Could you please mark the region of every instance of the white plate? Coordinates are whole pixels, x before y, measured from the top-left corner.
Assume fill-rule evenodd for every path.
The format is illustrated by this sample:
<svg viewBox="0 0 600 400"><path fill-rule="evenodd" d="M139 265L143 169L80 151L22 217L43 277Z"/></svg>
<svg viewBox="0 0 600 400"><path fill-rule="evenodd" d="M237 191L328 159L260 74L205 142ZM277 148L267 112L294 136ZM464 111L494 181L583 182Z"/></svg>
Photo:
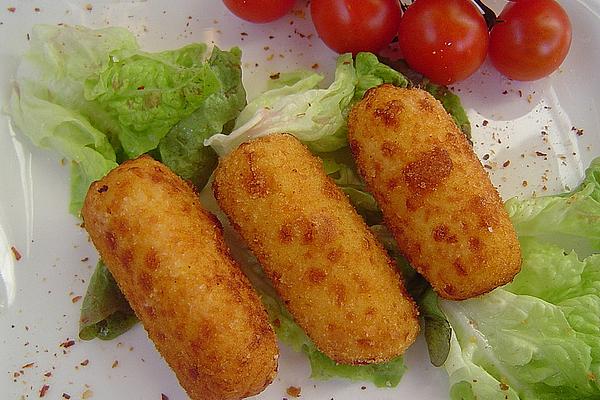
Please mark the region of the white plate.
<svg viewBox="0 0 600 400"><path fill-rule="evenodd" d="M80 302L72 302L84 293L97 256L77 220L68 214L68 171L53 153L34 148L28 140L13 131L6 115L0 117L0 399L38 398L41 386L48 384L47 398L58 399L65 393L76 399L92 395L96 399L160 399L163 393L170 399L187 398L169 368L157 353L140 326L113 341L82 342L77 339ZM591 159L600 154L600 105L597 99L600 92L600 51L595 39L600 38L600 0L564 0L563 4L570 15L574 30L573 47L561 70L550 78L529 85L507 81L486 65L469 80L455 87L469 111L476 151L488 166L492 179L505 198L515 195L527 196L558 192L577 185ZM135 31L144 49L157 50L178 47L193 41L214 42L222 47L239 46L244 50L244 80L250 96L260 92L272 73L318 64L317 70L331 77L335 57L316 37L303 1L297 3L296 12L272 24L256 25L246 23L229 14L218 0L172 0L168 2L132 0L76 1L52 1L0 0L0 106L6 106L19 56L27 47L27 34L35 23L67 23L94 26L120 25ZM309 379L309 368L303 356L283 348L278 378L258 399L280 399L287 397L286 388L293 385L302 388L302 398L337 399L447 399L447 379L443 371L430 366L421 340L405 355L409 370L397 389L378 389L369 384L344 381L314 382ZM11 245L23 255L20 261L14 261ZM59 344L75 339L75 345L65 348ZM495 9L502 9L503 1L490 2ZM584 130L579 137L572 128Z"/></svg>

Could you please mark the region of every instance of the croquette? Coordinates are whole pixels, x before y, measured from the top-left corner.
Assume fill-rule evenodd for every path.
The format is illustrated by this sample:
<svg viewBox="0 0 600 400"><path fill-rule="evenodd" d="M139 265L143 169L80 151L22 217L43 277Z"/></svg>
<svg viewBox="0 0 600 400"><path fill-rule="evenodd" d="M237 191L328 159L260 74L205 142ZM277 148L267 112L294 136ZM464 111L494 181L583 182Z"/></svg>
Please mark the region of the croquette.
<svg viewBox="0 0 600 400"><path fill-rule="evenodd" d="M403 353L416 338L419 328L416 306L403 286L402 279L388 255L356 212L345 195L326 174L321 161L293 136L282 134L274 134L245 143L221 160L215 173L213 192L220 206L257 258L293 317L322 352L337 362L345 364L361 364L385 362Z"/></svg>
<svg viewBox="0 0 600 400"><path fill-rule="evenodd" d="M259 393L273 380L277 369L278 350L274 333L261 302L248 280L231 258L223 238L221 225L213 215L203 209L196 194L188 185L165 166L146 155L134 160L125 162L89 188L82 211L85 227L105 263L158 350L173 370L182 386L193 400L208 399L239 399Z"/></svg>
<svg viewBox="0 0 600 400"><path fill-rule="evenodd" d="M444 298L458 300L480 295L511 281L520 269L521 257L519 242L499 195L466 138L440 103L424 90L398 88L391 85L382 85L367 92L362 100L353 107L349 117L349 143L360 173L382 210L386 223L392 232L401 250L413 267L427 279L438 294Z"/></svg>

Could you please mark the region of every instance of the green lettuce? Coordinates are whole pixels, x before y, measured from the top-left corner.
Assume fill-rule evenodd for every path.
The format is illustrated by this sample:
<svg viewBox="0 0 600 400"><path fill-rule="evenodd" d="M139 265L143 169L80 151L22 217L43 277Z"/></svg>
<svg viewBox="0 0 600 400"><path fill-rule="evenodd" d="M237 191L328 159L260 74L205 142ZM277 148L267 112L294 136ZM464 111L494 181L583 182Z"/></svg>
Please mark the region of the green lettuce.
<svg viewBox="0 0 600 400"><path fill-rule="evenodd" d="M138 320L116 283L109 271L102 261L99 261L89 283L87 291L83 301L80 319L80 328L79 335L82 340L90 340L95 338L99 338L105 340L111 340L125 332L135 325Z"/></svg>
<svg viewBox="0 0 600 400"><path fill-rule="evenodd" d="M199 145L209 134L221 132L224 124L236 117L245 102L245 93L240 81L239 50L235 49L230 53L215 48L208 62L205 44L192 44L176 50L154 53L141 52L133 34L121 28L90 29L78 26L66 26L35 25L32 31L30 45L19 66L8 109L15 126L37 146L53 150L72 162L70 211L78 216L89 185L102 177L122 161L150 151L163 156L186 177L198 182L208 178L214 166L214 153L202 150ZM160 141L175 129L159 154L156 149ZM189 172L192 167L204 167L194 176ZM187 127L195 124L202 127L190 131ZM183 168L180 155L187 157L186 164ZM187 150L183 151L176 146L183 143Z"/></svg>
<svg viewBox="0 0 600 400"><path fill-rule="evenodd" d="M84 81L108 64L111 53L115 51L137 51L137 44L133 35L123 28L108 28L95 31L80 27L36 25L31 32L30 48L25 54L19 67L8 110L16 127L38 147L55 150L63 157L73 161L72 176L73 194L69 210L77 215L82 204L84 195L91 182L100 178L117 165L115 151L111 143L111 137L105 134L116 126L114 119L107 115L92 102L84 98Z"/></svg>
<svg viewBox="0 0 600 400"><path fill-rule="evenodd" d="M359 214L363 216L369 225L381 224L383 218L380 210L372 194L368 192L364 183L358 175L348 147L345 147L333 153L323 153L319 155L323 162L323 166L325 171L336 184L346 195Z"/></svg>
<svg viewBox="0 0 600 400"><path fill-rule="evenodd" d="M193 182L199 190L203 188L211 175L218 162L217 154L209 147L204 146L204 140L215 134L223 132L226 125L230 125L246 104L246 93L242 83L241 58L241 51L235 47L228 52L222 51L215 47L207 64L221 84L218 91L209 95L206 99L193 113L176 124L161 141L159 147L161 160L176 173L180 176Z"/></svg>
<svg viewBox="0 0 600 400"><path fill-rule="evenodd" d="M323 77L315 73L298 72L290 74L280 74L279 79L286 84L278 84L249 103L237 119L235 129L228 135L221 134L212 136L204 143L211 146L219 155L227 154L242 143L255 138L275 133L290 133L317 152L331 152L346 146L347 116L354 101L359 100L367 89L383 83L391 83L406 87L408 83L400 73L380 63L375 55L368 53L359 53L354 61L351 54L345 54L338 57L334 80L328 88L323 89L318 87Z"/></svg>
<svg viewBox="0 0 600 400"><path fill-rule="evenodd" d="M584 257L600 249L600 158L593 160L580 187L573 192L565 195L541 197L526 200L512 199L507 202L506 206L519 237L535 237L541 240L560 245L567 250L574 249L580 257Z"/></svg>
<svg viewBox="0 0 600 400"><path fill-rule="evenodd" d="M89 76L84 85L84 93L86 100L94 102L111 117L119 122L118 138L127 158L134 158L157 147L160 141L175 124L195 111L212 94L220 90L220 82L216 75L205 60L206 44L196 43L174 50L157 53L148 53L140 51L126 51L112 52L108 63L96 74Z"/></svg>
<svg viewBox="0 0 600 400"><path fill-rule="evenodd" d="M441 306L454 331L449 357L444 365L449 375L451 399L600 399L600 262L598 232L600 185L600 159L596 159L591 165L581 186L571 193L527 200L510 200L506 206L519 235L523 260L522 270L511 283L484 296L460 302L442 301Z"/></svg>

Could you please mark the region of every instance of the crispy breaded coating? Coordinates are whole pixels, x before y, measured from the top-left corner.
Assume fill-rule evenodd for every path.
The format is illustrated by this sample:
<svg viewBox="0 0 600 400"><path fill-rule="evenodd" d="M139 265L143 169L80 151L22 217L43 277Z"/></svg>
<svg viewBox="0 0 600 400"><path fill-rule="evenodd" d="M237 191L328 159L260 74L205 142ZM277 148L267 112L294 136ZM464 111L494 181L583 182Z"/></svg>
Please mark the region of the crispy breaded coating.
<svg viewBox="0 0 600 400"><path fill-rule="evenodd" d="M419 89L402 89L387 84L368 91L362 101L355 105L349 117L349 142L361 175L382 209L386 223L392 232L401 250L416 270L424 275L440 296L450 299L465 299L482 294L511 281L520 268L521 262L520 246L514 229L504 208L500 197L466 139L442 105L428 93Z"/></svg>
<svg viewBox="0 0 600 400"><path fill-rule="evenodd" d="M87 194L82 212L85 226L101 256L158 350L173 370L191 399L239 399L261 392L273 379L276 373L278 352L275 336L261 302L245 276L231 258L223 238L221 225L213 215L203 209L197 196L189 186L165 166L149 157L145 156L126 162L92 185Z"/></svg>
<svg viewBox="0 0 600 400"><path fill-rule="evenodd" d="M305 331L319 349L335 361L346 364L358 364L384 362L402 354L415 339L419 330L416 306L403 287L402 280L393 263L342 192L325 173L321 161L310 153L308 149L295 138L289 135L277 134L257 139L244 144L220 161L213 184L213 191L219 204L256 256L295 320Z"/></svg>

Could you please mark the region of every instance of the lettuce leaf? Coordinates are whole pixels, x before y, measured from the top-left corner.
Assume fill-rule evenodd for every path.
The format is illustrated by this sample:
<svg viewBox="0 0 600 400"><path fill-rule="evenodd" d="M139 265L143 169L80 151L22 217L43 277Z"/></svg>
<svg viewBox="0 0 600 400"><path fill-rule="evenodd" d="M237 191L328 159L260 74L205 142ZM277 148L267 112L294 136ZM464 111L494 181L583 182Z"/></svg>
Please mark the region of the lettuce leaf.
<svg viewBox="0 0 600 400"><path fill-rule="evenodd" d="M356 171L356 167L347 147L332 153L323 153L319 155L323 162L323 166L325 171L346 195L359 214L363 216L369 225L373 225L380 224L383 219L382 214L377 203L372 194L368 192L364 183Z"/></svg>
<svg viewBox="0 0 600 400"><path fill-rule="evenodd" d="M80 328L79 335L82 340L90 340L95 338L99 338L105 340L111 340L125 332L135 325L139 321L118 287L114 279L107 268L102 261L99 261L89 283L87 291L83 301L80 319Z"/></svg>
<svg viewBox="0 0 600 400"><path fill-rule="evenodd" d="M207 64L221 84L218 91L208 96L204 102L190 115L174 125L160 143L159 148L162 161L178 175L193 182L199 190L203 188L211 175L218 162L218 157L212 148L204 146L204 140L215 134L223 132L225 125L231 123L235 119L246 104L246 93L242 83L241 58L241 52L238 48L234 48L227 52L215 47Z"/></svg>
<svg viewBox="0 0 600 400"><path fill-rule="evenodd" d="M600 244L598 238L600 158L592 163L581 186L571 193L527 200L511 199L506 206L518 232L523 259L522 269L513 282L486 295L460 302L442 301L441 306L454 331L450 354L444 366L450 377L450 394L452 399L600 399L600 255Z"/></svg>
<svg viewBox="0 0 600 400"><path fill-rule="evenodd" d="M591 164L581 185L573 192L565 195L541 197L526 200L510 199L506 204L506 208L517 231L519 237L535 237L541 240L559 245L566 250L574 249L581 258L600 250L600 158L596 158Z"/></svg>
<svg viewBox="0 0 600 400"><path fill-rule="evenodd" d="M8 110L16 127L38 147L55 150L61 156L73 161L73 194L70 205L70 211L75 214L79 212L87 187L117 165L115 151L106 132L111 132L117 123L113 118L107 115L93 103L84 98L84 82L89 75L96 73L108 64L111 53L115 51L137 51L137 44L132 34L125 29L113 28L94 30L78 27L36 25L31 32L30 48L25 54L19 67Z"/></svg>
<svg viewBox="0 0 600 400"><path fill-rule="evenodd" d="M154 54L140 51L113 51L108 63L96 74L90 76L85 80L84 93L86 100L94 102L114 119L119 121L118 137L127 158L134 158L157 147L160 141L176 123L193 112L212 94L219 91L221 85L215 73L205 61L206 44L196 43L177 49Z"/></svg>
<svg viewBox="0 0 600 400"><path fill-rule="evenodd" d="M199 182L208 178L215 162L213 153L199 147L207 135L221 131L223 125L235 117L245 102L245 93L239 79L239 49L229 53L215 49L209 61L205 61L206 45L194 44L175 50L152 54L141 51L133 34L121 28L90 29L78 26L66 26L36 25L32 31L30 45L19 66L8 109L16 128L37 146L53 150L73 163L72 170L70 212L78 216L87 189L92 182L101 178L121 161L156 149L161 139L181 120L195 113L191 120L182 122L173 135L170 142L181 140L185 148L183 156L188 158L184 171L180 157L176 166L185 177ZM174 166L178 147L165 145L164 156ZM193 176L189 170L207 165ZM197 129L186 130L191 124L198 125ZM215 114L208 118L207 113Z"/></svg>
<svg viewBox="0 0 600 400"><path fill-rule="evenodd" d="M204 142L210 146L220 155L227 154L242 143L255 138L271 134L284 132L292 134L316 152L331 152L346 146L347 116L353 101L361 98L365 91L372 87L386 82L404 86L408 83L401 74L379 62L374 54L366 53L359 53L354 61L351 54L344 54L338 57L334 81L327 89L317 87L323 78L315 73L303 73L281 74L276 87L264 93L249 103L239 116L233 132L228 135L215 135Z"/></svg>

